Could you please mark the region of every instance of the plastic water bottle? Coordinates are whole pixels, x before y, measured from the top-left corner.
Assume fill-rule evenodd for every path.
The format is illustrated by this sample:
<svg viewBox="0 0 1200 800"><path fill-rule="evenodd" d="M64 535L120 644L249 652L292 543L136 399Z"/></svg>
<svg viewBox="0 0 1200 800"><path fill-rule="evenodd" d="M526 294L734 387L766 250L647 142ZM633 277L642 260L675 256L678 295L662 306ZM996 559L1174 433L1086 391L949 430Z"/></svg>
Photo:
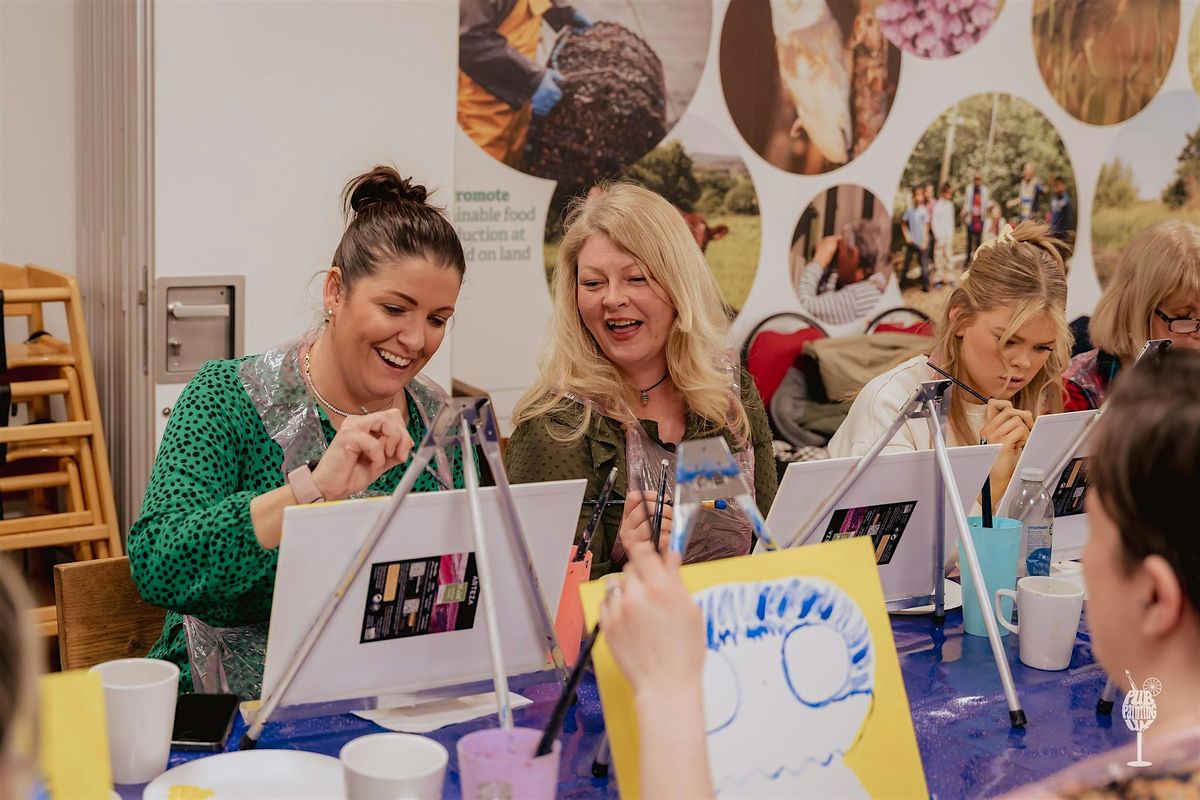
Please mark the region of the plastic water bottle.
<svg viewBox="0 0 1200 800"><path fill-rule="evenodd" d="M1017 492L1006 508L1001 512L1003 516L1019 520L1022 524L1017 571L1017 577L1032 576L1049 576L1050 570L1054 516L1054 508L1050 498L1043 489L1044 473L1041 468L1022 468L1019 474L1020 482Z"/></svg>

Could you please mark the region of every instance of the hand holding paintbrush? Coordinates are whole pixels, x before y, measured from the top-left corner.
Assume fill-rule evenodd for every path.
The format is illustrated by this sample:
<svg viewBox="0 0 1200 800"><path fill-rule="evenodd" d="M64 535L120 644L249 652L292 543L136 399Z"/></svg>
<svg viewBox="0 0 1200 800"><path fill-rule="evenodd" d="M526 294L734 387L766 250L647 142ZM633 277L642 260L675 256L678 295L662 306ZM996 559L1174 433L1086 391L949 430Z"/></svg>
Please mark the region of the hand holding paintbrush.
<svg viewBox="0 0 1200 800"><path fill-rule="evenodd" d="M1021 451L1033 425L1033 418L1030 412L1016 408L1011 401L988 398L935 364L928 362L930 368L948 379L958 387L988 406L988 418L980 434L980 444L998 443L1004 446L988 478L983 484L980 500L984 527L993 528L992 488L994 475L1001 486L1001 495L1011 478Z"/></svg>
<svg viewBox="0 0 1200 800"><path fill-rule="evenodd" d="M622 550L627 552L636 542L651 541L657 515L661 520L659 524L660 534L659 546L664 550L669 542L673 516L672 506L665 502L665 488L660 485L657 492L632 491L628 494L619 534ZM661 509L659 511L659 498L664 498Z"/></svg>
<svg viewBox="0 0 1200 800"><path fill-rule="evenodd" d="M661 475L659 488L655 501L655 509L652 521L650 541L655 550L660 550L661 532L664 515L664 506L668 482L671 470L668 459L662 459L660 463Z"/></svg>
<svg viewBox="0 0 1200 800"><path fill-rule="evenodd" d="M593 511L576 551L575 560L579 561L583 560L609 501L618 472L618 468L614 466L610 471L594 503Z"/></svg>
<svg viewBox="0 0 1200 800"><path fill-rule="evenodd" d="M601 622L594 627L582 647L578 659L543 732L535 757L549 753L561 729L602 627L607 630L613 655L637 694L643 691L657 703L666 692L688 697L682 707L699 712L703 707L699 684L705 649L701 612L677 574L680 557L669 552L656 559L650 541L644 540L631 545L630 556L625 572L607 578L607 592L601 608ZM695 722L695 730L703 731L702 715Z"/></svg>

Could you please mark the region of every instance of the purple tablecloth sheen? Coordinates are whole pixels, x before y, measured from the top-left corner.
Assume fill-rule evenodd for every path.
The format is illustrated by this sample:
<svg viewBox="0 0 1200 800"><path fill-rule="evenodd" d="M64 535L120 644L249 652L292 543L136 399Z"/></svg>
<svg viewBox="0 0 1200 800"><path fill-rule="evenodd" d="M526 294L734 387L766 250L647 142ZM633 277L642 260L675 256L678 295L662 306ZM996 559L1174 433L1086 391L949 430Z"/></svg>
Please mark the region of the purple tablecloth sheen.
<svg viewBox="0 0 1200 800"><path fill-rule="evenodd" d="M951 612L944 627L933 627L929 617L892 617L892 626L929 789L937 798L990 797L1044 777L1077 761L1131 741L1134 737L1118 717L1097 717L1094 708L1104 683L1103 673L1094 662L1085 622L1081 627L1069 669L1050 673L1023 666L1018 659L1016 636L1004 640L1020 698L1030 723L1023 731L1010 728L1004 697L987 639L963 635L960 612ZM592 778L591 765L604 727L595 679L589 675L579 689L579 702L564 726L559 798L617 798L616 776L603 780ZM383 729L350 714L270 724L259 747L289 748L337 756L342 745L354 738ZM455 741L469 732L496 724L495 716L438 730L430 735L449 749L450 763L444 794L447 800L460 798ZM514 714L518 726L542 728L559 693L557 684L541 684L523 692L534 702ZM142 787L120 786L117 791L127 800L140 797ZM172 752L170 767L203 755ZM245 728L239 720L228 747L234 749Z"/></svg>

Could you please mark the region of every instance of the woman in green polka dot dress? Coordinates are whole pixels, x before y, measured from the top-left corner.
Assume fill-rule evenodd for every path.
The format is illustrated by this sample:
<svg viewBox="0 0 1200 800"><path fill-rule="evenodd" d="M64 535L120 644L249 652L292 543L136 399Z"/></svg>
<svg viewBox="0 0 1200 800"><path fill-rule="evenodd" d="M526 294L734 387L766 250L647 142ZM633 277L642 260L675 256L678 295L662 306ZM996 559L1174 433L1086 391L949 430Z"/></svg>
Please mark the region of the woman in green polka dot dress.
<svg viewBox="0 0 1200 800"><path fill-rule="evenodd" d="M192 689L184 615L219 629L265 624L269 617L284 507L394 490L405 471L415 442L419 442L446 393L419 373L441 344L465 274L464 252L452 226L426 199L427 191L388 168L379 167L349 182L343 194L348 223L323 286L324 322L298 341L253 357L207 363L185 387L171 414L148 485L140 517L130 531L128 546L132 575L144 599L169 611L162 635L149 654L180 665L182 690ZM413 491L434 491L442 485L462 486L460 453L440 456L418 480ZM233 691L261 680L257 680L229 679Z"/></svg>
<svg viewBox="0 0 1200 800"><path fill-rule="evenodd" d="M512 483L587 477L587 496L595 498L613 466L618 469L614 495L626 502L607 509L591 542L593 577L620 567L628 544L650 538L650 521L664 461L673 474L676 445L682 441L723 436L765 516L778 488L769 424L754 382L727 350L728 321L714 277L680 212L659 195L632 184L616 183L602 188L572 210L558 255L552 289L554 307L538 381L519 402L514 413L515 428L505 454L506 471ZM716 559L749 553L753 533L741 509L702 509L691 528L685 562ZM664 513L662 545L668 544L671 516L669 506ZM592 510L585 506L578 525L582 530Z"/></svg>

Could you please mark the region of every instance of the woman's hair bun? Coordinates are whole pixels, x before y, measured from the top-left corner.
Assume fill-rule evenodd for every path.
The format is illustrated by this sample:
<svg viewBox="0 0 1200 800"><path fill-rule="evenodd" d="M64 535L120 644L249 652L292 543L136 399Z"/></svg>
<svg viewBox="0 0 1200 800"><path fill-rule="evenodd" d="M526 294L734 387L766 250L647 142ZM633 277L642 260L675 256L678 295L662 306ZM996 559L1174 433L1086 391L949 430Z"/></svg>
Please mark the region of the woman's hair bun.
<svg viewBox="0 0 1200 800"><path fill-rule="evenodd" d="M377 204L409 201L418 204L424 204L428 195L427 188L401 176L394 168L386 166L378 166L370 171L354 178L346 185L343 195L343 203L347 217L351 212L358 214L370 207Z"/></svg>

